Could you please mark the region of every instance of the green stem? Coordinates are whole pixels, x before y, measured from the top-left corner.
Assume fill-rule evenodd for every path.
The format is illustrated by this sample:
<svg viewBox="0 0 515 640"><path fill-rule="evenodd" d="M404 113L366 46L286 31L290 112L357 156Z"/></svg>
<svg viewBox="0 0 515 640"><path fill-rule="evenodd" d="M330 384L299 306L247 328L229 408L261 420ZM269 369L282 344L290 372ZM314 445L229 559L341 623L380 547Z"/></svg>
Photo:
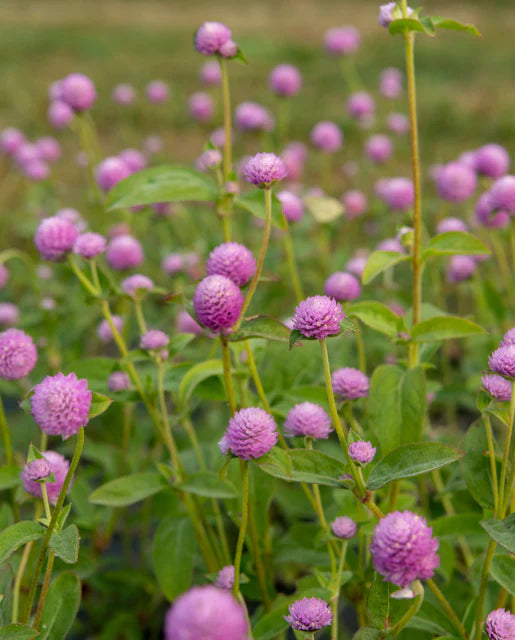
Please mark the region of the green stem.
<svg viewBox="0 0 515 640"><path fill-rule="evenodd" d="M227 66L227 62L223 57L218 57L221 69L222 77L223 108L224 118L224 130L225 134L224 155L224 161L223 165L224 173L224 180L226 181L230 180L230 176L232 165L232 160L231 156L232 152L232 142L231 138L232 134L231 113L231 104L229 82Z"/></svg>
<svg viewBox="0 0 515 640"><path fill-rule="evenodd" d="M44 603L45 603L52 572L54 562L55 554L51 551L50 551L42 587L40 597L37 608L33 625L34 629L38 629L43 611Z"/></svg>
<svg viewBox="0 0 515 640"><path fill-rule="evenodd" d="M304 295L301 282L298 271L294 252L294 248L287 220L285 219L285 229L283 238L284 248L286 254L288 267L291 280L297 301L299 303L304 299Z"/></svg>
<svg viewBox="0 0 515 640"><path fill-rule="evenodd" d="M147 331L147 327L142 308L141 301L136 299L134 302L134 306L139 330L141 335L145 334Z"/></svg>
<svg viewBox="0 0 515 640"><path fill-rule="evenodd" d="M29 542L24 548L18 569L16 575L13 588L12 605L12 622L14 623L18 622L18 618L20 597L20 593L21 585L30 554L34 544L33 542ZM35 509L34 520L37 522L41 516L42 506L39 500Z"/></svg>
<svg viewBox="0 0 515 640"><path fill-rule="evenodd" d="M345 561L347 546L347 542L346 540L342 542L337 571L332 585L333 593L330 601L333 614L333 619L331 627L331 640L338 640L338 615L339 601L341 577L343 570Z"/></svg>
<svg viewBox="0 0 515 640"><path fill-rule="evenodd" d="M235 414L237 408L231 372L231 364L229 347L226 339L222 336L220 336L222 346L224 379L227 398L228 399L231 415Z"/></svg>
<svg viewBox="0 0 515 640"><path fill-rule="evenodd" d="M249 509L248 521L251 544L253 549L254 563L255 563L259 586L262 596L265 611L269 612L271 605L270 598L267 587L266 572L259 546L258 538L255 521L253 514L252 509Z"/></svg>
<svg viewBox="0 0 515 640"><path fill-rule="evenodd" d="M0 430L2 434L2 438L3 440L7 466L12 466L13 462L13 457L10 434L8 425L6 419L3 403L1 396L0 397Z"/></svg>
<svg viewBox="0 0 515 640"><path fill-rule="evenodd" d="M179 456L177 447L172 432L168 416L168 413L164 388L164 366L159 358L155 361L157 362L158 378L158 394L162 420L163 425L162 434L170 454L174 470L180 480L184 480L184 471Z"/></svg>
<svg viewBox="0 0 515 640"><path fill-rule="evenodd" d="M464 639L464 640L468 640L469 637L465 629L445 597L433 580L427 580L427 584L439 602L442 606L460 634Z"/></svg>
<svg viewBox="0 0 515 640"><path fill-rule="evenodd" d="M242 483L242 509L239 533L237 543L234 561L235 573L234 578L233 593L235 598L238 599L239 595L239 584L241 568L241 563L243 548L248 521L249 499L249 462L244 460L240 460L240 467Z"/></svg>
<svg viewBox="0 0 515 640"><path fill-rule="evenodd" d="M511 486L506 486L506 479L508 463L513 431L513 427L515 415L515 382L512 382L511 387L511 394L510 409L507 434L505 442L503 458L501 466L499 497L499 508L496 514L498 518L502 519L505 513L505 509L510 498ZM505 495L506 497L506 506L505 503Z"/></svg>
<svg viewBox="0 0 515 640"><path fill-rule="evenodd" d="M88 291L91 295L95 297L99 295L100 291L96 289L94 285L90 281L84 274L79 267L78 267L72 254L70 254L68 260L70 266L73 272Z"/></svg>
<svg viewBox="0 0 515 640"><path fill-rule="evenodd" d="M247 355L247 359L249 367L256 389L259 398L262 404L264 409L269 413L271 413L271 408L267 400L266 396L259 374L255 361L250 343L247 339L244 343Z"/></svg>
<svg viewBox="0 0 515 640"><path fill-rule="evenodd" d="M363 339L362 334L360 329L356 334L356 342L357 346L358 354L359 367L362 372L366 373L366 353Z"/></svg>
<svg viewBox="0 0 515 640"><path fill-rule="evenodd" d="M490 540L486 553L480 581L479 593L476 608L476 616L474 636L475 640L480 640L482 633L482 626L484 611L484 607L491 563L495 552L496 544L495 540Z"/></svg>
<svg viewBox="0 0 515 640"><path fill-rule="evenodd" d="M487 438L492 478L492 485L494 497L494 513L498 513L499 503L498 483L496 462L493 435L491 425L490 416L486 412L483 416Z"/></svg>
<svg viewBox="0 0 515 640"><path fill-rule="evenodd" d="M419 580L416 580L413 584L413 589L415 596L408 610L397 623L392 630L392 634L395 638L399 632L406 626L411 619L418 611L421 605L424 598L424 590Z"/></svg>
<svg viewBox="0 0 515 640"><path fill-rule="evenodd" d="M43 481L41 484L42 499L43 501L46 518L50 521L52 516L51 515L51 511L49 503L48 496L45 484Z"/></svg>

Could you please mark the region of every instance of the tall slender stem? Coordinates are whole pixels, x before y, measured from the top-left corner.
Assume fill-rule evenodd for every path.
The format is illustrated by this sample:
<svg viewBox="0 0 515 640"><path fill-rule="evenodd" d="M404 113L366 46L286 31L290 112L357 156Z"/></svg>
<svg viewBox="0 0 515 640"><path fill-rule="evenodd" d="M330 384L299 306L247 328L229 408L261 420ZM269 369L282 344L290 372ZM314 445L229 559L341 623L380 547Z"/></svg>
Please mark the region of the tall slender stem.
<svg viewBox="0 0 515 640"><path fill-rule="evenodd" d="M55 555L51 550L50 550L44 577L40 597L37 608L33 625L35 629L38 629L43 611L44 604L45 602L52 573Z"/></svg>
<svg viewBox="0 0 515 640"><path fill-rule="evenodd" d="M434 583L432 579L427 580L427 584L437 599L440 603L455 626L460 633L464 640L468 640L469 637L465 629L442 592L440 590L436 584Z"/></svg>
<svg viewBox="0 0 515 640"><path fill-rule="evenodd" d="M474 640L479 640L482 636L482 626L484 611L484 607L491 563L495 552L496 544L495 540L490 540L486 553L480 583L478 598L476 608L476 616L474 636Z"/></svg>
<svg viewBox="0 0 515 640"><path fill-rule="evenodd" d="M268 402L259 374L255 361L250 343L247 339L244 343L247 355L247 359L250 370L256 389L259 398L262 404L264 409L269 413L271 413L271 408Z"/></svg>
<svg viewBox="0 0 515 640"><path fill-rule="evenodd" d="M494 445L490 417L486 412L483 416L487 438L492 478L492 485L494 497L494 512L497 513L498 511L499 500L498 485L497 470Z"/></svg>
<svg viewBox="0 0 515 640"><path fill-rule="evenodd" d="M511 387L511 395L509 419L505 442L503 458L501 466L499 493L499 508L495 516L502 519L504 516L507 503L510 497L511 488L510 483L506 483L506 478L510 451L513 432L513 428L515 416L515 382L512 382ZM508 500L505 501L505 495Z"/></svg>
<svg viewBox="0 0 515 640"><path fill-rule="evenodd" d="M302 286L298 271L294 252L294 248L290 231L285 217L286 225L283 238L284 248L286 255L289 272L291 280L297 301L297 302L301 302L304 298Z"/></svg>
<svg viewBox="0 0 515 640"><path fill-rule="evenodd" d="M48 498L48 494L46 488L45 483L41 482L41 490L43 503L44 505L46 519L47 518L50 522L51 518L51 511Z"/></svg>
<svg viewBox="0 0 515 640"><path fill-rule="evenodd" d="M139 300L135 300L134 305L135 312L139 330L141 334L145 334L147 331L147 327L142 308L141 301Z"/></svg>
<svg viewBox="0 0 515 640"><path fill-rule="evenodd" d="M415 596L408 610L401 618L394 627L393 632L395 638L397 635L408 623L415 614L416 614L420 607L424 598L424 590L419 580L416 580L413 584L413 589Z"/></svg>
<svg viewBox="0 0 515 640"><path fill-rule="evenodd" d="M333 593L331 599L331 604L333 615L333 621L331 627L331 640L338 640L338 611L341 577L343 570L345 561L347 546L347 539L342 542L339 558L338 568L332 584Z"/></svg>
<svg viewBox="0 0 515 640"><path fill-rule="evenodd" d="M13 463L13 456L10 435L9 428L7 423L2 400L0 395L0 430L2 434L2 438L3 440L7 466L11 466Z"/></svg>
<svg viewBox="0 0 515 640"><path fill-rule="evenodd" d="M254 559L259 586L263 600L265 611L269 611L271 604L270 597L268 593L265 567L261 555L255 521L252 510L249 507L248 521L250 538L252 546Z"/></svg>
<svg viewBox="0 0 515 640"><path fill-rule="evenodd" d="M221 69L222 77L223 109L224 117L224 129L225 135L223 168L224 172L224 180L227 181L230 179L230 175L232 162L232 142L231 138L232 134L231 113L231 103L227 63L225 59L219 56L219 61Z"/></svg>
<svg viewBox="0 0 515 640"><path fill-rule="evenodd" d="M222 351L223 359L223 367L225 387L231 415L235 414L237 408L231 372L231 364L229 347L225 338L221 336Z"/></svg>
<svg viewBox="0 0 515 640"><path fill-rule="evenodd" d="M20 591L24 573L29 559L30 553L35 543L31 542L25 545L15 579L13 588L12 605L12 622L14 623L18 622L18 618L20 597ZM38 501L35 510L34 517L34 521L38 521L41 515L42 509L42 504Z"/></svg>
<svg viewBox="0 0 515 640"><path fill-rule="evenodd" d="M239 595L239 583L241 568L241 563L243 548L248 521L249 499L249 461L240 460L240 467L242 483L242 509L239 533L237 543L234 561L235 573L234 577L233 592L236 599Z"/></svg>

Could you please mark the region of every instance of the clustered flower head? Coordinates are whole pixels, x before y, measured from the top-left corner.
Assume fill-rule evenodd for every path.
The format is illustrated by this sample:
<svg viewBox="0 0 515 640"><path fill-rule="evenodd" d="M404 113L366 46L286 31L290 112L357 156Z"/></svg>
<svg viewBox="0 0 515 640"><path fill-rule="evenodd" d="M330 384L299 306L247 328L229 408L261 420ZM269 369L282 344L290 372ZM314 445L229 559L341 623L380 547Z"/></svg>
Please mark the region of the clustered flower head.
<svg viewBox="0 0 515 640"><path fill-rule="evenodd" d="M215 106L213 100L210 95L204 92L196 92L190 96L188 101L189 111L192 117L199 122L207 122L213 118Z"/></svg>
<svg viewBox="0 0 515 640"><path fill-rule="evenodd" d="M243 171L245 180L261 188L269 188L275 183L284 179L288 174L287 167L281 158L272 153L259 153L250 158L246 163Z"/></svg>
<svg viewBox="0 0 515 640"><path fill-rule="evenodd" d="M97 167L95 171L95 177L98 184L101 189L106 192L110 191L114 186L131 174L131 171L126 162L121 157L113 156L104 159Z"/></svg>
<svg viewBox="0 0 515 640"><path fill-rule="evenodd" d="M259 458L271 450L278 441L277 426L273 417L265 411L259 408L252 407L243 409L234 414L230 421L223 438L223 448L228 449L235 456L245 460Z"/></svg>
<svg viewBox="0 0 515 640"><path fill-rule="evenodd" d="M201 639L218 640L248 640L248 628L244 610L227 589L221 589L211 585L196 586L178 597L168 611L165 618L165 629L164 634L165 640L197 640Z"/></svg>
<svg viewBox="0 0 515 640"><path fill-rule="evenodd" d="M54 376L47 376L42 382L35 386L31 400L31 412L38 426L49 435L61 435L64 440L77 433L81 427L86 426L89 420L89 414L92 398L92 393L88 388L88 381L84 379L78 379L74 372L67 375L59 373Z"/></svg>
<svg viewBox="0 0 515 640"><path fill-rule="evenodd" d="M121 371L116 371L109 375L108 382L108 387L109 391L122 391L126 390L130 388L130 381L129 376L125 373Z"/></svg>
<svg viewBox="0 0 515 640"><path fill-rule="evenodd" d="M48 478L51 474L51 467L48 461L44 458L39 458L31 461L30 463L26 464L24 469L26 473L26 476L29 480L37 482L44 479Z"/></svg>
<svg viewBox="0 0 515 640"><path fill-rule="evenodd" d="M196 50L203 55L208 56L218 54L224 55L224 47L231 49L230 43L232 43L231 37L232 35L231 30L223 24L218 22L204 22L196 32L194 41Z"/></svg>
<svg viewBox="0 0 515 640"><path fill-rule="evenodd" d="M480 224L489 228L506 228L510 223L510 215L507 211L495 210L493 206L490 192L488 191L482 194L477 201L475 211L476 217Z"/></svg>
<svg viewBox="0 0 515 640"><path fill-rule="evenodd" d="M222 75L220 65L217 60L209 60L203 64L200 70L199 75L201 82L207 86L218 86L222 81Z"/></svg>
<svg viewBox="0 0 515 640"><path fill-rule="evenodd" d="M298 600L289 606L289 615L284 617L287 622L294 629L305 632L314 632L332 624L333 616L332 611L328 603L319 598L314 597L308 598L306 597L301 600Z"/></svg>
<svg viewBox="0 0 515 640"><path fill-rule="evenodd" d="M23 468L21 475L24 491L41 499L42 495L41 485L39 480L52 474L54 475L54 481L45 483L46 492L50 503L54 505L56 504L63 484L69 468L69 463L63 456L56 452L52 451L47 451L43 452L43 459L35 460ZM49 469L43 477L41 474L46 472L46 467L43 469L45 462ZM71 488L71 481L68 490Z"/></svg>
<svg viewBox="0 0 515 640"><path fill-rule="evenodd" d="M491 203L494 210L501 210L506 211L511 215L515 214L515 175L507 175L498 179L492 186L490 190Z"/></svg>
<svg viewBox="0 0 515 640"><path fill-rule="evenodd" d="M296 307L293 322L293 327L306 337L321 340L329 336L338 334L340 330L340 325L345 317L341 304L333 298L318 295L309 297L303 301Z"/></svg>
<svg viewBox="0 0 515 640"><path fill-rule="evenodd" d="M290 436L297 436L310 437L314 439L327 439L332 430L331 427L331 421L327 413L321 406L311 402L308 401L298 404L288 411L284 424L285 435Z"/></svg>
<svg viewBox="0 0 515 640"><path fill-rule="evenodd" d="M302 76L297 68L290 64L280 64L271 71L269 78L269 86L273 92L282 97L290 97L295 95L300 91L302 84Z"/></svg>
<svg viewBox="0 0 515 640"><path fill-rule="evenodd" d="M106 253L106 259L110 266L115 270L122 271L137 267L141 265L144 259L143 249L139 241L132 236L123 234L115 237L109 242Z"/></svg>
<svg viewBox="0 0 515 640"><path fill-rule="evenodd" d="M398 15L395 14L395 10L397 5L397 1L393 1L386 4L380 6L378 19L379 25L387 28L394 19L399 19L403 17L402 11L397 11ZM412 15L414 10L408 6L407 11L408 18Z"/></svg>
<svg viewBox="0 0 515 640"><path fill-rule="evenodd" d="M397 98L402 93L403 75L399 69L392 67L390 67L383 70L380 77L380 91L383 96L390 99Z"/></svg>
<svg viewBox="0 0 515 640"><path fill-rule="evenodd" d="M57 87L58 99L62 101L75 111L79 112L89 109L93 104L96 98L96 92L95 87L90 78L80 73L71 73L58 83Z"/></svg>
<svg viewBox="0 0 515 640"><path fill-rule="evenodd" d="M274 119L271 113L262 105L258 103L250 101L246 101L238 105L234 115L236 126L242 131L270 131L274 125ZM225 135L222 128L221 133L220 140L215 142L212 138L214 146L223 146Z"/></svg>
<svg viewBox="0 0 515 640"><path fill-rule="evenodd" d="M434 575L434 571L439 565L439 557L437 553L439 544L437 539L432 537L432 529L427 524L423 517L408 511L395 511L383 517L375 527L370 549L375 570L383 576L385 580L401 587L408 587L415 579L429 579Z"/></svg>
<svg viewBox="0 0 515 640"><path fill-rule="evenodd" d="M507 344L500 347L491 354L488 361L489 366L492 371L510 379L515 379L515 344Z"/></svg>
<svg viewBox="0 0 515 640"><path fill-rule="evenodd" d="M324 293L328 296L334 298L339 301L349 301L359 298L361 291L361 287L359 281L351 274L344 272L334 272L326 281L324 287Z"/></svg>
<svg viewBox="0 0 515 640"><path fill-rule="evenodd" d="M375 111L375 103L372 97L368 92L360 91L352 94L348 99L346 105L347 112L350 116L359 120L365 120L372 117Z"/></svg>
<svg viewBox="0 0 515 640"><path fill-rule="evenodd" d="M140 345L141 348L147 350L154 350L161 349L165 348L168 344L170 340L169 336L163 332L159 330L148 330L145 334L141 336Z"/></svg>
<svg viewBox="0 0 515 640"><path fill-rule="evenodd" d="M489 640L512 640L515 636L515 615L504 609L500 608L493 611L487 617L485 627Z"/></svg>
<svg viewBox="0 0 515 640"><path fill-rule="evenodd" d="M126 106L133 103L136 98L136 93L134 89L130 84L122 83L117 85L113 88L112 95L113 100L120 105Z"/></svg>
<svg viewBox="0 0 515 640"><path fill-rule="evenodd" d="M347 55L358 50L361 39L360 31L355 26L343 26L329 29L325 34L324 39L325 48L330 55L338 56Z"/></svg>
<svg viewBox="0 0 515 640"><path fill-rule="evenodd" d="M458 218L454 217L448 217L439 222L437 229L437 233L456 232L467 232L468 228L465 222Z"/></svg>
<svg viewBox="0 0 515 640"><path fill-rule="evenodd" d="M170 94L170 90L168 86L164 81L160 80L154 80L149 83L145 89L145 93L148 100L152 103L157 104L161 104L167 101Z"/></svg>
<svg viewBox="0 0 515 640"><path fill-rule="evenodd" d="M207 328L217 333L223 332L233 327L239 318L244 301L244 297L237 285L227 277L220 275L211 275L203 279L197 286L193 298L193 304L196 316L201 324Z"/></svg>
<svg viewBox="0 0 515 640"><path fill-rule="evenodd" d="M177 314L176 321L176 333L190 333L195 335L199 335L203 333L203 329L187 311L183 309Z"/></svg>
<svg viewBox="0 0 515 640"><path fill-rule="evenodd" d="M404 211L412 207L414 200L414 186L412 180L404 177L398 177L387 181L384 187L383 198L393 211Z"/></svg>
<svg viewBox="0 0 515 640"><path fill-rule="evenodd" d="M8 326L11 325L16 325L19 319L19 309L15 304L6 302L7 303L0 303L0 325Z"/></svg>
<svg viewBox="0 0 515 640"><path fill-rule="evenodd" d="M288 222L298 222L303 217L304 211L304 206L301 198L294 193L289 191L283 190L276 194L282 205L283 214Z"/></svg>
<svg viewBox="0 0 515 640"><path fill-rule="evenodd" d="M515 327L512 327L504 334L503 339L501 342L500 346L506 346L510 345L515 344Z"/></svg>
<svg viewBox="0 0 515 640"><path fill-rule="evenodd" d="M80 234L75 241L73 247L73 252L78 255L86 259L92 259L105 252L107 245L105 237L100 234L92 232L85 232L87 233Z"/></svg>
<svg viewBox="0 0 515 640"><path fill-rule="evenodd" d="M495 374L488 374L481 377L482 387L495 399L502 402L506 402L511 400L511 385L509 381L503 377Z"/></svg>
<svg viewBox="0 0 515 640"><path fill-rule="evenodd" d="M227 565L222 568L218 573L216 578L215 585L216 587L229 590L233 587L235 575L235 569L234 565Z"/></svg>
<svg viewBox="0 0 515 640"><path fill-rule="evenodd" d="M314 146L327 153L333 153L337 151L342 147L343 141L343 136L340 127L331 121L323 121L316 124L311 133L311 140Z"/></svg>
<svg viewBox="0 0 515 640"><path fill-rule="evenodd" d="M40 255L43 259L55 262L63 260L67 254L71 251L79 234L78 229L69 221L60 217L54 216L55 217L45 218L39 225L34 238L35 245Z"/></svg>
<svg viewBox="0 0 515 640"><path fill-rule="evenodd" d="M33 342L31 337L21 330L12 328L0 333L0 379L7 380L18 380L23 378L29 374L34 368L37 361L37 349Z"/></svg>
<svg viewBox="0 0 515 640"><path fill-rule="evenodd" d="M353 538L357 531L357 525L350 517L346 516L338 516L331 524L331 528L334 535L339 538L344 539L348 539Z"/></svg>
<svg viewBox="0 0 515 640"><path fill-rule="evenodd" d="M463 163L457 162L452 162L440 168L436 175L436 184L440 197L448 201L456 203L460 203L465 201L473 195L477 185L477 177L475 171Z"/></svg>
<svg viewBox="0 0 515 640"><path fill-rule="evenodd" d="M366 141L365 150L367 157L376 164L381 164L387 161L391 156L393 149L392 142L388 136L381 134L377 134L372 136Z"/></svg>
<svg viewBox="0 0 515 640"><path fill-rule="evenodd" d="M351 220L360 216L366 212L368 204L366 196L361 191L353 189L346 192L342 195L341 200L344 206L345 210L344 212L346 217Z"/></svg>
<svg viewBox="0 0 515 640"><path fill-rule="evenodd" d="M488 144L479 148L473 155L474 165L477 172L488 177L496 179L501 177L507 173L510 165L510 157L505 148L497 144Z"/></svg>
<svg viewBox="0 0 515 640"><path fill-rule="evenodd" d="M107 344L113 340L114 336L110 325L105 318L99 324L96 332L98 337L102 342ZM123 329L123 319L117 315L112 315L112 323L115 329L119 332Z"/></svg>
<svg viewBox="0 0 515 640"><path fill-rule="evenodd" d="M348 367L335 370L332 375L332 385L334 393L339 399L346 400L354 400L359 398L368 396L370 385L367 375L358 369Z"/></svg>
<svg viewBox="0 0 515 640"><path fill-rule="evenodd" d="M226 277L233 281L239 287L244 286L254 276L256 269L256 261L252 252L243 245L236 242L229 242L217 246L209 255L206 265L206 269L208 276L215 275L221 275Z"/></svg>
<svg viewBox="0 0 515 640"><path fill-rule="evenodd" d="M376 448L372 446L371 442L367 441L359 440L350 444L348 449L351 459L355 461L364 465L372 461L375 456L376 452Z"/></svg>
<svg viewBox="0 0 515 640"><path fill-rule="evenodd" d="M451 256L447 270L447 280L451 283L458 283L469 279L475 271L477 267L477 262L472 257L464 255Z"/></svg>
<svg viewBox="0 0 515 640"><path fill-rule="evenodd" d="M122 281L121 286L122 290L128 295L135 298L146 292L150 291L154 288L154 284L152 280L146 276L139 274L135 274L130 276Z"/></svg>

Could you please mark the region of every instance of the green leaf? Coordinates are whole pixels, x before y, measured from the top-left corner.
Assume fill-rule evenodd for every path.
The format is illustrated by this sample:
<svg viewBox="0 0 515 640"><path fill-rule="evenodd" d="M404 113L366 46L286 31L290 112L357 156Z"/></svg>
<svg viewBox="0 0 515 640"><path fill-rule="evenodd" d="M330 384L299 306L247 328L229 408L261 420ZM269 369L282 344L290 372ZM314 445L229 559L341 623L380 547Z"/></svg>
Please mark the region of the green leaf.
<svg viewBox="0 0 515 640"><path fill-rule="evenodd" d="M30 542L42 538L45 530L37 523L33 521L22 521L5 528L0 534L0 564L4 562L20 547Z"/></svg>
<svg viewBox="0 0 515 640"><path fill-rule="evenodd" d="M344 208L342 204L338 199L326 196L304 196L304 203L315 219L319 223L329 223L341 217L344 211Z"/></svg>
<svg viewBox="0 0 515 640"><path fill-rule="evenodd" d="M81 584L79 579L74 572L64 572L57 577L50 585L47 594L40 623L41 633L37 640L65 640L78 612L81 596Z"/></svg>
<svg viewBox="0 0 515 640"><path fill-rule="evenodd" d="M402 446L390 452L372 468L368 480L367 487L371 490L376 490L395 480L416 476L441 467L456 461L462 456L463 452L451 446L435 442L422 442Z"/></svg>
<svg viewBox="0 0 515 640"><path fill-rule="evenodd" d="M66 373L74 372L78 378L84 378L88 380L88 388L93 391L101 393L107 389L107 382L109 376L117 366L117 362L114 358L100 357L88 358L72 362L66 369Z"/></svg>
<svg viewBox="0 0 515 640"><path fill-rule="evenodd" d="M234 205L249 212L253 215L263 220L266 220L265 201L264 191L260 189L254 189L235 198ZM286 221L282 211L282 204L274 194L272 194L272 225L282 229L286 229Z"/></svg>
<svg viewBox="0 0 515 640"><path fill-rule="evenodd" d="M485 329L473 322L463 318L451 316L443 316L439 317L435 317L419 323L412 328L411 332L412 342L419 343L438 341L457 338L463 338L479 334L486 333Z"/></svg>
<svg viewBox="0 0 515 640"><path fill-rule="evenodd" d="M165 596L171 601L190 586L194 563L195 547L196 546L193 525L189 519L183 518L179 519L168 517L163 520L158 527L152 543L152 564L159 584Z"/></svg>
<svg viewBox="0 0 515 640"><path fill-rule="evenodd" d="M288 628L288 623L284 620L284 616L288 614L288 605L286 601L282 605L263 615L255 625L253 625L252 634L254 640L275 640L282 632Z"/></svg>
<svg viewBox="0 0 515 640"><path fill-rule="evenodd" d="M89 500L92 503L112 507L120 507L133 504L153 495L165 489L168 485L159 473L155 472L144 472L120 477L99 487L90 495Z"/></svg>
<svg viewBox="0 0 515 640"><path fill-rule="evenodd" d="M112 403L112 399L102 394L96 392L92 392L92 399L88 417L90 419L98 416L105 412Z"/></svg>
<svg viewBox="0 0 515 640"><path fill-rule="evenodd" d="M109 192L106 202L106 211L134 206L162 202L195 201L214 201L217 196L217 189L215 184L206 174L190 168L166 165L151 168L138 172L126 178L120 182Z"/></svg>
<svg viewBox="0 0 515 640"><path fill-rule="evenodd" d="M480 240L471 234L463 232L452 231L439 234L432 238L422 253L422 260L435 256L466 255L490 255L490 249Z"/></svg>
<svg viewBox="0 0 515 640"><path fill-rule="evenodd" d="M369 256L362 275L362 283L365 285L371 282L379 274L398 264L409 260L410 256L396 252L388 251L375 251Z"/></svg>
<svg viewBox="0 0 515 640"><path fill-rule="evenodd" d="M390 588L388 583L384 581L378 573L375 573L373 582L368 593L367 602L367 609L371 622L379 629L384 629L389 616L390 600Z"/></svg>
<svg viewBox="0 0 515 640"><path fill-rule="evenodd" d="M418 20L411 18L400 18L392 21L389 26L389 32L393 35L408 32L422 32L431 37L433 37L435 32L434 27L430 18L423 18L422 20Z"/></svg>
<svg viewBox="0 0 515 640"><path fill-rule="evenodd" d="M377 367L371 379L369 399L369 423L381 445L382 454L385 454L399 446L420 440L423 426L426 406L426 389L424 372L420 366L407 371L395 365L382 365Z"/></svg>
<svg viewBox="0 0 515 640"><path fill-rule="evenodd" d="M241 325L238 331L232 333L227 336L228 341L236 342L254 338L259 338L289 344L290 330L282 323L278 320L269 316L261 315L250 318L244 320Z"/></svg>
<svg viewBox="0 0 515 640"><path fill-rule="evenodd" d="M0 469L0 490L10 489L17 486L21 483L20 472L20 468L13 466L2 466Z"/></svg>
<svg viewBox="0 0 515 640"><path fill-rule="evenodd" d="M293 329L290 333L289 340L289 348L290 352L291 350L296 344L304 339L306 339L301 332L297 329Z"/></svg>
<svg viewBox="0 0 515 640"><path fill-rule="evenodd" d="M38 631L28 626L23 624L13 623L1 628L0 629L0 640L32 640L39 635Z"/></svg>
<svg viewBox="0 0 515 640"><path fill-rule="evenodd" d="M494 506L489 457L484 453L488 451L488 442L485 430L482 425L472 425L468 430L462 442L461 447L465 453L460 462L464 480L471 495L483 508L493 508Z"/></svg>
<svg viewBox="0 0 515 640"><path fill-rule="evenodd" d="M380 636L380 632L378 629L371 627L363 627L356 632L353 636L352 640L379 640Z"/></svg>
<svg viewBox="0 0 515 640"><path fill-rule="evenodd" d="M443 516L432 521L431 525L433 529L433 534L440 539L447 538L451 538L462 535L468 536L482 534L482 530L479 524L479 515L476 513L461 513L459 514Z"/></svg>
<svg viewBox="0 0 515 640"><path fill-rule="evenodd" d="M464 24L457 21L453 19L446 18L441 16L431 16L431 20L433 24L436 28L440 28L458 31L463 31L475 36L482 37L481 34L476 27L472 24Z"/></svg>
<svg viewBox="0 0 515 640"><path fill-rule="evenodd" d="M187 405L196 387L202 382L209 377L223 375L223 362L219 358L205 361L193 366L183 377L180 384L178 394L179 403L183 406Z"/></svg>
<svg viewBox="0 0 515 640"><path fill-rule="evenodd" d="M493 540L506 549L512 554L515 554L515 512L503 520L499 520L494 518L482 521L479 523Z"/></svg>
<svg viewBox="0 0 515 640"><path fill-rule="evenodd" d="M231 482L221 480L218 473L210 471L201 471L190 475L185 482L173 486L181 491L204 497L222 499L230 499L237 498L239 494L235 486Z"/></svg>
<svg viewBox="0 0 515 640"><path fill-rule="evenodd" d="M374 301L364 301L353 304L347 311L347 315L356 317L366 325L373 329L390 337L396 337L400 331L405 330L403 320L398 316L389 308L380 302Z"/></svg>
<svg viewBox="0 0 515 640"><path fill-rule="evenodd" d="M513 596L515 596L515 558L505 555L496 555L492 560L490 571L490 573L495 580L508 592Z"/></svg>
<svg viewBox="0 0 515 640"><path fill-rule="evenodd" d="M255 461L261 470L273 476L291 482L303 482L342 488L342 483L338 479L345 471L345 467L342 462L317 450L293 449L286 451L275 446L271 451Z"/></svg>
<svg viewBox="0 0 515 640"><path fill-rule="evenodd" d="M51 550L64 562L68 564L75 564L78 560L80 541L80 536L79 531L76 525L71 524L59 533L52 534L49 544Z"/></svg>
<svg viewBox="0 0 515 640"><path fill-rule="evenodd" d="M169 353L169 357L172 357L183 351L192 341L196 336L190 333L184 333L173 336L168 344L167 349Z"/></svg>

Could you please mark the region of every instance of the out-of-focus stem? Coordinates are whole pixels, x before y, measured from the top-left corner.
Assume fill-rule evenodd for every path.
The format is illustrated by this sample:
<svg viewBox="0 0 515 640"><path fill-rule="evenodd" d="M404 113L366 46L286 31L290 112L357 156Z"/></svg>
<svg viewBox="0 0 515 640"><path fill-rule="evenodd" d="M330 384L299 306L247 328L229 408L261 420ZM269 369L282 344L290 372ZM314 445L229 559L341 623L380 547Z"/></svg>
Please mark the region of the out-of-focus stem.
<svg viewBox="0 0 515 640"><path fill-rule="evenodd" d="M3 403L1 396L0 397L0 430L2 433L2 438L3 440L7 466L11 466L13 463L13 457L11 441L9 429L6 419Z"/></svg>
<svg viewBox="0 0 515 640"><path fill-rule="evenodd" d="M485 413L483 416L487 438L492 478L492 485L494 497L494 512L497 513L498 511L499 498L498 485L497 470L493 438L491 423L489 415Z"/></svg>
<svg viewBox="0 0 515 640"><path fill-rule="evenodd" d="M225 338L222 335L220 338L222 346L223 364L224 378L226 393L229 404L231 415L235 414L237 408L231 371L231 364L229 347Z"/></svg>
<svg viewBox="0 0 515 640"><path fill-rule="evenodd" d="M501 519L504 517L505 511L511 495L511 485L513 481L513 467L508 482L506 482L506 478L510 451L511 451L511 447L513 431L513 425L515 417L515 382L512 382L511 387L511 395L509 419L505 442L503 458L501 466L499 496L499 507L496 516Z"/></svg>
<svg viewBox="0 0 515 640"><path fill-rule="evenodd" d="M239 583L241 568L241 563L243 548L248 521L249 499L249 461L240 460L240 467L242 483L242 509L239 532L234 561L235 573L234 577L233 592L234 596L238 599L239 595Z"/></svg>
<svg viewBox="0 0 515 640"><path fill-rule="evenodd" d="M288 267L291 280L297 301L297 302L301 302L304 298L302 286L297 267L292 239L287 220L285 219L285 224L286 224L283 238L284 248L286 254Z"/></svg>

